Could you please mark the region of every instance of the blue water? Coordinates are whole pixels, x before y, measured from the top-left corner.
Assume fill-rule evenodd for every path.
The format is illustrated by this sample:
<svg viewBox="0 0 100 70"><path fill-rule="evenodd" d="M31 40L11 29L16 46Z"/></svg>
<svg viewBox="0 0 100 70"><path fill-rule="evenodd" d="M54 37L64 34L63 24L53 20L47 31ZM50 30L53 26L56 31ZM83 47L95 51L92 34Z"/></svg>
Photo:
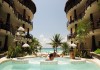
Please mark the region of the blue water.
<svg viewBox="0 0 100 70"><path fill-rule="evenodd" d="M38 62L43 59L46 59L44 58L38 57L36 58L28 58L31 63L16 63L12 61L5 62L1 64L0 65L0 70L100 70L100 67L94 63L90 62L82 63L73 63L75 64L70 63L70 59L66 58L55 58L56 60L61 61L66 63L68 64L60 64L54 65L50 65L46 64L48 65L43 65L42 63L42 65L35 63Z"/></svg>
<svg viewBox="0 0 100 70"><path fill-rule="evenodd" d="M45 64L40 64L41 59L42 60L45 60L47 58L43 57L37 57L35 58L27 58L23 60L28 60L28 63L19 62L9 61L5 62L1 64L0 65L0 70L100 70L100 66L96 65L96 64L91 62L81 63L71 63L69 58L63 57L62 59L61 57L53 59L58 61L58 64L54 65L49 65L51 64L47 65L49 64L43 65ZM53 52L53 49L51 48L42 48L42 52ZM59 48L58 51L58 52L63 50Z"/></svg>
<svg viewBox="0 0 100 70"><path fill-rule="evenodd" d="M44 52L49 53L54 52L54 49L52 48L42 48L41 52ZM57 48L57 52L62 52L62 49L61 48Z"/></svg>

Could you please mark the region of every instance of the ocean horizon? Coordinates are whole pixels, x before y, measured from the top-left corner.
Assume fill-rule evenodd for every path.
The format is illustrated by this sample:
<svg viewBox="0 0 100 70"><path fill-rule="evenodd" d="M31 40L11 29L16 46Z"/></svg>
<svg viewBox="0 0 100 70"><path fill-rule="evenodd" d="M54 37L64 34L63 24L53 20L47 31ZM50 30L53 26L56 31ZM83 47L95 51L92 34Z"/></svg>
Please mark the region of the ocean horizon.
<svg viewBox="0 0 100 70"><path fill-rule="evenodd" d="M43 48L42 47L41 52L52 53L54 52L54 49L52 48ZM62 48L57 48L57 52L62 52Z"/></svg>

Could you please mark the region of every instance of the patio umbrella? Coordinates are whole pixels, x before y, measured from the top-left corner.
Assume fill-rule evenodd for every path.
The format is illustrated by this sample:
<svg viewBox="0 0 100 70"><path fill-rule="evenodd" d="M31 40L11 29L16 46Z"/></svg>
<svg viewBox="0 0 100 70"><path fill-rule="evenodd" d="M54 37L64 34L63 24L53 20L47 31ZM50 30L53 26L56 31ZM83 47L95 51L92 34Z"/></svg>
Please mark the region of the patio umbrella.
<svg viewBox="0 0 100 70"><path fill-rule="evenodd" d="M20 33L18 32L15 34L18 36L20 36Z"/></svg>
<svg viewBox="0 0 100 70"><path fill-rule="evenodd" d="M69 45L71 46L70 47L76 48L77 45L73 43Z"/></svg>
<svg viewBox="0 0 100 70"><path fill-rule="evenodd" d="M30 46L26 43L21 46L23 47L28 47Z"/></svg>
<svg viewBox="0 0 100 70"><path fill-rule="evenodd" d="M24 28L20 26L18 29L18 31L25 31L25 29Z"/></svg>

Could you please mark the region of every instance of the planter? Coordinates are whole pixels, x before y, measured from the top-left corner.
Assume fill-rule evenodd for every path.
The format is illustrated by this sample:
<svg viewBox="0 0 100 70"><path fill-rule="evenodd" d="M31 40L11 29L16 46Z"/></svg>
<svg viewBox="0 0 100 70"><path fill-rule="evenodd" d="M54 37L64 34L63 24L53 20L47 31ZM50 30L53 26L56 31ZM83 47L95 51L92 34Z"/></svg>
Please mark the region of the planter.
<svg viewBox="0 0 100 70"><path fill-rule="evenodd" d="M92 56L97 58L100 59L100 54L97 54L93 52L90 52L90 53Z"/></svg>
<svg viewBox="0 0 100 70"><path fill-rule="evenodd" d="M75 59L74 51L71 51L70 53L70 57L71 59Z"/></svg>

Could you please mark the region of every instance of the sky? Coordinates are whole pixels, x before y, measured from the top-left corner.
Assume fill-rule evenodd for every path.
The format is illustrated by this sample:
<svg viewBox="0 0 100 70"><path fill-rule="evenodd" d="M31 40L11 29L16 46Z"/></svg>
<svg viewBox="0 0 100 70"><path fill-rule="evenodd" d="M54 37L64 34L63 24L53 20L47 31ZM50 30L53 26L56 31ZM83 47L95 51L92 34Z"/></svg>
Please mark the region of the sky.
<svg viewBox="0 0 100 70"><path fill-rule="evenodd" d="M31 33L33 36L34 37L38 38L41 43L43 47L49 47L51 46L47 44L49 41L50 43L50 41L55 34L60 34L63 39L63 41L67 41L67 35L69 32L68 33L66 24L67 22L66 13L64 11L65 3L68 1L66 0L33 0L34 4L35 2L36 8L37 9L35 15L34 13L34 17L32 21L33 23L33 31L32 29Z"/></svg>

